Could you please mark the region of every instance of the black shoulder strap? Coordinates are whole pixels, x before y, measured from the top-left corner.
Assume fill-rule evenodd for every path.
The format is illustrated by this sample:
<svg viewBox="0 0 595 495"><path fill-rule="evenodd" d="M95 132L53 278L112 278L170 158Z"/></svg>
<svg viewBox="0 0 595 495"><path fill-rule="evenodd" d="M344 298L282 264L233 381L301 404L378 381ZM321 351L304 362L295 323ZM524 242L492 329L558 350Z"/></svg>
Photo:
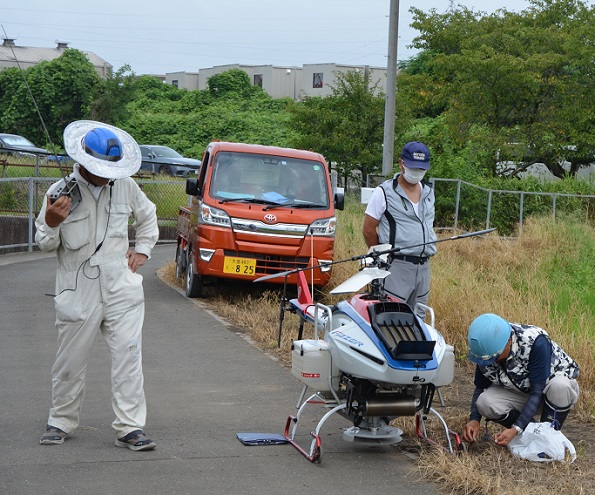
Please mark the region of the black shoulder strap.
<svg viewBox="0 0 595 495"><path fill-rule="evenodd" d="M388 202L385 189L381 187L385 198L385 202L386 206L384 214L389 226L389 241L392 247L394 247L396 236L396 231L397 225L395 219L389 211ZM397 183L395 178L392 183L392 188L396 187Z"/></svg>

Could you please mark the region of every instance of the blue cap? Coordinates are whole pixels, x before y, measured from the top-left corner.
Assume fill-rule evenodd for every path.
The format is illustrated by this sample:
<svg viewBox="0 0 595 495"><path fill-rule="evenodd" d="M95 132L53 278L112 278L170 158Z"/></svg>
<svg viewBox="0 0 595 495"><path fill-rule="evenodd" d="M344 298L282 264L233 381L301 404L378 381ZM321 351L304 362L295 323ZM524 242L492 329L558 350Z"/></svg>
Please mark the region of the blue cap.
<svg viewBox="0 0 595 495"><path fill-rule="evenodd" d="M408 142L403 148L401 154L401 158L407 168L416 168L426 170L430 169L430 152L428 148L424 143L418 142Z"/></svg>
<svg viewBox="0 0 595 495"><path fill-rule="evenodd" d="M468 337L469 351L468 356L469 360L478 365L486 366L495 362L506 346L512 332L512 328L508 322L499 316L487 313L479 316L471 323L468 332Z"/></svg>

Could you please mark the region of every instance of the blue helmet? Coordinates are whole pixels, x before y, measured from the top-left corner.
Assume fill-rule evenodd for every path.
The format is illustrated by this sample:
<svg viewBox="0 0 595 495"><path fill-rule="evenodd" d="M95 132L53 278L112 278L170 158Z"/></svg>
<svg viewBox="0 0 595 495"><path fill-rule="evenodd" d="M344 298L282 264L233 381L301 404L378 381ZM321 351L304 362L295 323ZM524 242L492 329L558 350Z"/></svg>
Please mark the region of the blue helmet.
<svg viewBox="0 0 595 495"><path fill-rule="evenodd" d="M102 127L98 127L89 131L88 131L84 137L84 148L86 153L96 158L112 162L120 160L122 157L123 148L120 140L114 132L107 128Z"/></svg>
<svg viewBox="0 0 595 495"><path fill-rule="evenodd" d="M478 365L488 365L494 363L505 347L512 333L512 329L509 323L501 317L494 314L485 313L479 316L472 322L468 330L469 360Z"/></svg>

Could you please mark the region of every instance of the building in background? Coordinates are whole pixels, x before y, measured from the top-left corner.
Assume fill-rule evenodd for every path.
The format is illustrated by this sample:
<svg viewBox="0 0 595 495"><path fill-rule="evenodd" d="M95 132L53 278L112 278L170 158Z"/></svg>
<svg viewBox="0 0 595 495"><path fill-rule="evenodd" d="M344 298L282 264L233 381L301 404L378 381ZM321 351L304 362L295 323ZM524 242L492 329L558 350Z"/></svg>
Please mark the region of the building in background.
<svg viewBox="0 0 595 495"><path fill-rule="evenodd" d="M290 97L295 100L299 98L299 93L301 89L301 68L293 67L266 65L252 65L230 64L208 68L199 69L199 82L198 89L203 90L208 87L208 79L214 75L233 69L238 69L247 73L252 84L261 88L274 98L286 97Z"/></svg>
<svg viewBox="0 0 595 495"><path fill-rule="evenodd" d="M56 48L48 48L19 46L15 43L15 39L7 38L3 38L3 42L0 46L0 70L12 67L21 67L23 70L30 67L38 64L43 61L51 61L61 56L65 49L69 48L69 42L56 40ZM85 51L81 51L87 57L101 77L105 79L113 71L113 66L103 59L92 52Z"/></svg>
<svg viewBox="0 0 595 495"><path fill-rule="evenodd" d="M324 97L329 96L332 92L332 88L336 86L336 73L345 73L354 71L370 75L370 87L377 86L377 90L385 93L386 89L387 69L383 67L373 67L366 65L340 65L332 63L324 64L304 64L303 69L303 93L308 96L317 96Z"/></svg>
<svg viewBox="0 0 595 495"><path fill-rule="evenodd" d="M182 88L190 90L195 90L199 89L199 72L174 72L165 74L164 81L165 83L170 84L178 88Z"/></svg>
<svg viewBox="0 0 595 495"><path fill-rule="evenodd" d="M194 85L194 79L185 80L181 75L186 74L196 74L179 72L166 74L166 82L180 88L205 90L208 86L208 79L214 75L233 69L239 69L247 73L252 84L261 88L274 98L289 97L295 100L299 100L306 96L327 96L332 93L332 89L335 85L337 73L346 73L350 71L359 71L369 74L371 86L377 85L377 90L386 92L386 68L361 65L341 65L329 63L325 64L306 64L302 67L291 66L255 65L231 64L199 69L198 74L198 89Z"/></svg>
<svg viewBox="0 0 595 495"><path fill-rule="evenodd" d="M208 86L208 79L212 76L233 69L240 69L247 73L252 84L261 88L274 98L288 97L297 101L306 96L317 96L324 97L330 95L335 84L337 73L345 73L353 70L369 74L371 86L377 85L379 91L386 92L386 68L363 65L340 65L332 63L305 64L301 67L293 66L259 65L230 64L201 69L197 72L186 72L182 71L167 73L163 75L152 75L162 81L181 89L194 90L205 90ZM69 43L64 41L56 41L56 48L25 47L16 45L15 39L3 38L3 42L0 46L0 70L11 67L20 67L25 69L44 61L50 61L57 58L68 48ZM92 52L82 51L87 57L101 77L105 79L113 71L113 66Z"/></svg>

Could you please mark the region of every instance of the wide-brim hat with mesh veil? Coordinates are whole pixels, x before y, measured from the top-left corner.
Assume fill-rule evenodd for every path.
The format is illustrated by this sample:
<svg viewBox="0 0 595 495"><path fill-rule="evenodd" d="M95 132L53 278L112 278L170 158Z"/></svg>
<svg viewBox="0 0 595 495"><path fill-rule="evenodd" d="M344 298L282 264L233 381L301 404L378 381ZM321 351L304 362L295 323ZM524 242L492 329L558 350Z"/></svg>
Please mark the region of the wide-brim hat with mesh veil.
<svg viewBox="0 0 595 495"><path fill-rule="evenodd" d="M115 179L120 179L132 176L140 169L142 158L140 148L132 136L117 127L99 122L86 120L80 120L69 124L64 131L64 146L68 155L92 174L102 178ZM119 140L121 145L119 152L110 155L106 150L105 155L89 148L85 143L85 137L91 132L101 128L106 129L114 133Z"/></svg>

